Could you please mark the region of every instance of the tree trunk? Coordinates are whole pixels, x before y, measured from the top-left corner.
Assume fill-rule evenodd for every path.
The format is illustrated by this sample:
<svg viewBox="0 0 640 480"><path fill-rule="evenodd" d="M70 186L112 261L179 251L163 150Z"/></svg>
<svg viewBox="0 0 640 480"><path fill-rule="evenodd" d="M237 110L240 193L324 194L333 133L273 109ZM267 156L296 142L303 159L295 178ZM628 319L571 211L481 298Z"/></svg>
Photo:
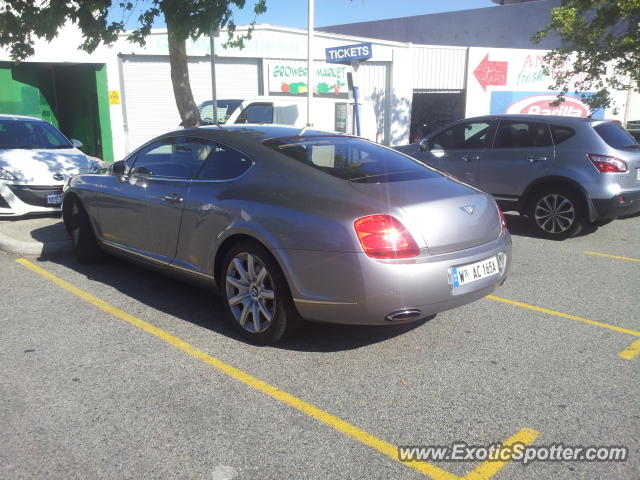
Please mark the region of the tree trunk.
<svg viewBox="0 0 640 480"><path fill-rule="evenodd" d="M176 105L182 121L181 125L185 128L197 127L200 123L200 114L194 100L190 85L187 56L186 51L186 37L178 34L173 26L171 21L167 18L168 48L169 48L171 77ZM158 101L164 101L164 99L158 99Z"/></svg>

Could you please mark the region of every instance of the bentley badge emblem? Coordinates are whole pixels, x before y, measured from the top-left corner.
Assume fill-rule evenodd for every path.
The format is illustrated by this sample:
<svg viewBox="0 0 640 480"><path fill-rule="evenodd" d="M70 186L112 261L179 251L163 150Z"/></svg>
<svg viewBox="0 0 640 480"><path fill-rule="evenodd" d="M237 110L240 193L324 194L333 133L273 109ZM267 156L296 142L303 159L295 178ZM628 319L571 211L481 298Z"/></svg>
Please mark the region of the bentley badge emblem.
<svg viewBox="0 0 640 480"><path fill-rule="evenodd" d="M468 206L463 206L459 208L468 214L468 215L472 215L474 211L474 205L466 205Z"/></svg>

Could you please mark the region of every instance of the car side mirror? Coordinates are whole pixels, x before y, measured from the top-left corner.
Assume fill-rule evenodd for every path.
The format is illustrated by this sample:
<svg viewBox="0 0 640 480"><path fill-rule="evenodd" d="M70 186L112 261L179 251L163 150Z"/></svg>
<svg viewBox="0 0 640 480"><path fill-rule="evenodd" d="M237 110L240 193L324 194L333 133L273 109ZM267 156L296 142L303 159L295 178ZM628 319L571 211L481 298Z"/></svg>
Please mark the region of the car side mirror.
<svg viewBox="0 0 640 480"><path fill-rule="evenodd" d="M80 148L83 147L83 143L80 141L76 139L71 139L71 141L72 145L76 148Z"/></svg>
<svg viewBox="0 0 640 480"><path fill-rule="evenodd" d="M114 175L125 175L127 170L127 166L125 161L124 160L120 160L113 163L110 168L110 172Z"/></svg>
<svg viewBox="0 0 640 480"><path fill-rule="evenodd" d="M430 143L431 142L427 139L424 139L419 142L419 150L423 152L428 152L431 150L432 146Z"/></svg>

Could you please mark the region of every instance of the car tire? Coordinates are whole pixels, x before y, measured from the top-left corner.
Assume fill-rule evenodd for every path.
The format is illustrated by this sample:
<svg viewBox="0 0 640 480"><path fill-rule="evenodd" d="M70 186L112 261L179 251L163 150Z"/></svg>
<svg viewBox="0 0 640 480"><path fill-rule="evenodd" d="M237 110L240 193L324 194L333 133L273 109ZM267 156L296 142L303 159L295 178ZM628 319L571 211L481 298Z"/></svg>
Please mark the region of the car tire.
<svg viewBox="0 0 640 480"><path fill-rule="evenodd" d="M71 209L71 217L70 222L72 243L75 256L78 262L85 264L92 263L101 263L105 258L105 254L101 249L96 239L90 219L83 205L79 200L74 200Z"/></svg>
<svg viewBox="0 0 640 480"><path fill-rule="evenodd" d="M253 343L263 345L278 342L298 324L299 320L286 279L277 262L268 250L260 244L248 241L243 241L234 245L226 252L219 274L223 306L229 320L242 337Z"/></svg>
<svg viewBox="0 0 640 480"><path fill-rule="evenodd" d="M537 234L545 238L558 240L562 240L579 234L586 222L586 207L580 195L566 188L559 187L543 189L535 194L529 203L528 215L530 223Z"/></svg>

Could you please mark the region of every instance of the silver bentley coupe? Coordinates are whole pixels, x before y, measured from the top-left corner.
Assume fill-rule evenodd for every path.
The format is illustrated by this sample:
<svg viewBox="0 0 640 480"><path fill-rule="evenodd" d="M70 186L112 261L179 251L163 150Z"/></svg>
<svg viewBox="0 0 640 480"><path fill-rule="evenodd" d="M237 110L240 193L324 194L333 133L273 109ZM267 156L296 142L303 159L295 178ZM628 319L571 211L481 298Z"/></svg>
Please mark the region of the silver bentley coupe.
<svg viewBox="0 0 640 480"><path fill-rule="evenodd" d="M221 295L228 319L247 340L262 344L276 342L301 319L352 324L390 324L415 321L487 296L506 280L511 258L511 240L502 214L491 196L442 174L397 151L360 138L328 132L269 125L242 125L179 130L159 136L112 165L105 175L75 175L67 184L63 199L63 217L79 262L100 261L107 252L216 288Z"/></svg>

